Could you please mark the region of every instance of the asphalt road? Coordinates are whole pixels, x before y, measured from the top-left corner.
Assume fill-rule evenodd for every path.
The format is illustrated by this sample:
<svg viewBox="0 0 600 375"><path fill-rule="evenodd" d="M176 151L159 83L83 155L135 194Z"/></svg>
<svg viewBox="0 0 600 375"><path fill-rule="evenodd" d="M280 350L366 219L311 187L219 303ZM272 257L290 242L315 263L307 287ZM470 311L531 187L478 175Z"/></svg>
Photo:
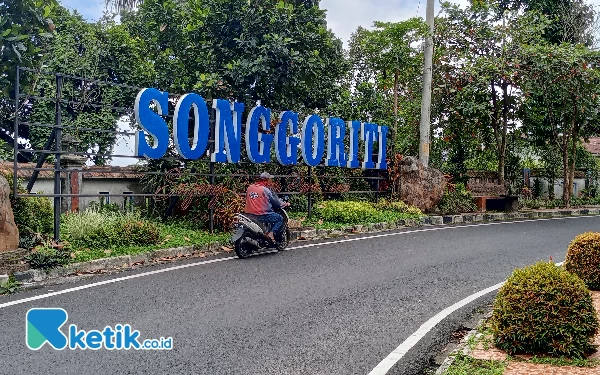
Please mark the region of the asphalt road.
<svg viewBox="0 0 600 375"><path fill-rule="evenodd" d="M428 319L443 309L472 294L504 280L513 269L552 257L557 261L563 261L568 244L577 234L600 228L600 217L465 227L413 233L407 232L392 236L319 246L241 260L230 260L122 281L0 309L0 374L74 374L87 373L122 374L366 374ZM91 330L128 323L145 338L173 337L173 349L169 351L54 350L47 345L37 351L28 350L25 341L25 317L28 309L33 308L64 308L70 316L67 325L76 324L79 329ZM466 311L476 306L469 306L448 319L422 340L390 373L413 375L443 342L445 334L456 328ZM151 270L149 268L50 288L54 291ZM48 288L0 298L0 304L46 293Z"/></svg>

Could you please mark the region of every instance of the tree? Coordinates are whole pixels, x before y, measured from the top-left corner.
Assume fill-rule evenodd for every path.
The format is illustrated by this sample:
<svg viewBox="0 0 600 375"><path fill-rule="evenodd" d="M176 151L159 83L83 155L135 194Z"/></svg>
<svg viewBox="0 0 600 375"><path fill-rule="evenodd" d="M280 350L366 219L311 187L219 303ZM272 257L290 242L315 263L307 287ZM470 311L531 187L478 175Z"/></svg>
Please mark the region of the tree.
<svg viewBox="0 0 600 375"><path fill-rule="evenodd" d="M33 57L28 54L24 55L32 61L28 65L44 71L61 73L90 79L90 83L69 78L64 79L63 96L69 103L63 103L62 125L67 127L63 133L67 135L76 135L82 142L81 151L96 150L93 161L97 163L105 163L107 158L99 155L110 153L116 137L107 131L103 133L77 130L83 128L116 130L118 118L128 113L116 111L113 107L130 107L137 93L96 83L91 83L92 79L112 82L133 84L139 80L145 79L146 67L133 40L122 26L117 24L109 17L94 23L88 23L79 14L70 12L58 5L52 9L52 38L44 39L43 49L35 47ZM49 125L55 122L55 110L53 101L39 98L53 99L56 91L56 84L54 75L33 71L21 73L20 91L25 97L20 100L19 116L23 124L19 129L19 137L27 142L22 148L42 149L51 134L52 129L48 127L24 125L28 123ZM2 139L13 145L12 135L14 116L14 98L4 97L0 107L8 115L3 117L0 124ZM7 66L10 71L16 71L16 66L23 64L13 59ZM49 11L47 7L43 10L46 15Z"/></svg>
<svg viewBox="0 0 600 375"><path fill-rule="evenodd" d="M411 103L413 108L418 95L418 89L421 85L421 80L419 76L423 58L421 50L419 46L427 32L427 27L421 18L413 18L406 21L394 23L375 22L373 31L359 27L352 37L350 43L350 58L354 65L354 77L356 83L375 82L383 92L388 92L390 87L393 98L393 117L393 126L390 127L391 148L392 154L397 146L397 135L399 131L399 100L403 99L402 103L403 119L408 128L413 130L415 118L418 124L418 115L410 112Z"/></svg>
<svg viewBox="0 0 600 375"><path fill-rule="evenodd" d="M15 112L14 103L14 86L17 66L28 67L37 67L43 59L44 52L48 45L53 40L55 26L52 18L58 5L55 0L44 1L40 0L5 0L0 3L0 139L10 144L13 144L12 127ZM24 76L20 83L25 87L30 83Z"/></svg>
<svg viewBox="0 0 600 375"><path fill-rule="evenodd" d="M219 97L245 102L247 106L254 106L259 99L263 105L279 110L327 108L340 94L339 81L347 71L348 67L341 41L326 27L325 12L319 8L318 1L280 1L260 0L249 2L245 0L146 0L140 6L138 12L125 14L122 18L123 23L131 35L138 40L156 76L153 84L163 89L176 93L196 91L208 99Z"/></svg>
<svg viewBox="0 0 600 375"><path fill-rule="evenodd" d="M544 38L549 42L553 44L567 43L576 44L584 44L589 46L594 43L597 20L595 12L592 5L587 3L583 0L498 0L498 14L502 15L505 10L515 11L538 12L547 17L551 22L546 31Z"/></svg>
<svg viewBox="0 0 600 375"><path fill-rule="evenodd" d="M143 0L105 0L106 7L108 8L112 8L118 11L125 10L133 10L143 2Z"/></svg>
<svg viewBox="0 0 600 375"><path fill-rule="evenodd" d="M523 76L521 87L526 98L523 114L525 128L533 138L542 144L553 142L560 151L562 158L562 170L564 178L563 201L568 207L573 191L573 184L578 145L582 138L598 133L600 129L598 110L600 103L600 71L598 67L600 60L600 54L589 50L581 45L562 44L560 45L542 45L526 47L524 64L527 73Z"/></svg>
<svg viewBox="0 0 600 375"><path fill-rule="evenodd" d="M443 97L449 96L455 100L446 103L448 112L440 118L442 126L449 130L444 138L452 140L465 138L460 132L469 132L472 138L468 143L475 147L474 154L478 153L477 149L492 147L496 154L499 185L505 185L505 171L509 134L514 130L517 123L516 115L522 99L516 82L521 73L522 46L541 42L541 37L547 23L535 13L518 14L514 12L506 12L502 23L494 22L496 15L496 9L485 4L471 6L464 10L454 5L444 4L447 17L438 23L438 43L443 54L437 67L438 72L434 93ZM463 149L457 156L468 159L470 155ZM459 124L449 124L457 120ZM461 148L466 147L461 140Z"/></svg>

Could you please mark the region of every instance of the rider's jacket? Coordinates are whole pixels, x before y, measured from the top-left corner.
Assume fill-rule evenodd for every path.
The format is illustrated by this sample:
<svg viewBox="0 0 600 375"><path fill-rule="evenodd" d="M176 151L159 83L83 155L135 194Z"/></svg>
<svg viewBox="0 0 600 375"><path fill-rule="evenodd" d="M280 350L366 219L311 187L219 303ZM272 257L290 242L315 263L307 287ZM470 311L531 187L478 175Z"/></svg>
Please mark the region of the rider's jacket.
<svg viewBox="0 0 600 375"><path fill-rule="evenodd" d="M257 215L263 215L271 213L276 209L281 208L281 203L271 191L271 190L264 186L259 184L253 184L248 187L246 195L246 200L245 213Z"/></svg>

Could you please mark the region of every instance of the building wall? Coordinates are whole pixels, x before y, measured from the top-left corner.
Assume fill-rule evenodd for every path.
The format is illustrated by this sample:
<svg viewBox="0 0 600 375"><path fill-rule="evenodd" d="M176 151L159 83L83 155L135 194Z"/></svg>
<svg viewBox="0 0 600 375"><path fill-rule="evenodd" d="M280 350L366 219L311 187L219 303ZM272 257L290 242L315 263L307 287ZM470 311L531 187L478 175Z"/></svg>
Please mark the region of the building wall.
<svg viewBox="0 0 600 375"><path fill-rule="evenodd" d="M578 197L583 189L585 189L585 179L581 178L574 178L574 186L573 193L575 197ZM553 189L554 190L555 198L559 199L562 198L563 191L564 181L563 179L556 179ZM549 191L549 181L545 178L539 178L542 183L542 196L547 196ZM533 188L536 179L539 179L536 177L530 177L530 186Z"/></svg>
<svg viewBox="0 0 600 375"><path fill-rule="evenodd" d="M80 195L98 194L102 192L107 192L111 194L122 194L126 192L141 193L142 188L138 181L133 179L117 179L95 178L82 178L80 188ZM39 193L52 194L54 191L54 183L53 179L47 178L38 178L35 183L32 189L32 193ZM79 210L87 209L91 202L101 202L101 197L79 197ZM125 199L124 197L110 197L109 201L123 207ZM144 199L136 198L136 204L142 203ZM64 178L62 184L63 192L66 192ZM70 199L69 196L63 199ZM28 181L23 184L26 185Z"/></svg>

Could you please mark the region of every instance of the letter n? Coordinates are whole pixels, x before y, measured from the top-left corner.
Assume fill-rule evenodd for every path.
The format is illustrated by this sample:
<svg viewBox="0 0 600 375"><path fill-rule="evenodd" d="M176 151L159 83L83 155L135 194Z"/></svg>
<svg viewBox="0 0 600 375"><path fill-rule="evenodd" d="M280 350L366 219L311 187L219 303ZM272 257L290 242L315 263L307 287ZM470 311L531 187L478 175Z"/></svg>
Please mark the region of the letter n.
<svg viewBox="0 0 600 375"><path fill-rule="evenodd" d="M228 163L239 163L241 158L241 130L242 114L244 110L244 104L236 102L232 104L229 101L221 99L214 99L213 106L216 112L215 131L215 147L211 157L212 162Z"/></svg>

